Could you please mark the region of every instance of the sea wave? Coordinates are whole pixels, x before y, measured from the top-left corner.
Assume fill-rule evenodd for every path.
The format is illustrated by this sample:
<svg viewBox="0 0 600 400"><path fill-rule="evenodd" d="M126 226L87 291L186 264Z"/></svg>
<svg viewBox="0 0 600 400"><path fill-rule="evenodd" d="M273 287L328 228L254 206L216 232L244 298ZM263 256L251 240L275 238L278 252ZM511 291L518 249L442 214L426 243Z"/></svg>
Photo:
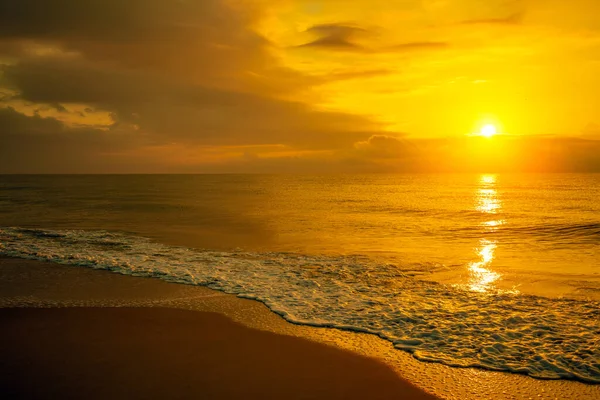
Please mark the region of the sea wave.
<svg viewBox="0 0 600 400"><path fill-rule="evenodd" d="M471 292L452 286L421 280L410 273L411 268L398 265L377 263L364 256L324 256L290 253L217 252L163 245L144 238L103 231L49 230L14 228L0 228L0 255L41 260L106 270L128 275L153 277L172 282L204 286L263 302L273 311L292 323L351 330L375 334L393 343L396 348L412 353L416 359L461 367L475 367L518 373L545 379L568 379L600 384L600 302L538 297L519 294Z"/></svg>
<svg viewBox="0 0 600 400"><path fill-rule="evenodd" d="M459 236L465 238L477 238L482 236L482 229L489 238L500 238L507 242L517 242L529 239L541 242L568 243L575 244L600 243L600 223L542 223L507 226L502 226L503 217L497 215L498 225L468 226L463 226L448 228L445 233L448 237L453 238Z"/></svg>

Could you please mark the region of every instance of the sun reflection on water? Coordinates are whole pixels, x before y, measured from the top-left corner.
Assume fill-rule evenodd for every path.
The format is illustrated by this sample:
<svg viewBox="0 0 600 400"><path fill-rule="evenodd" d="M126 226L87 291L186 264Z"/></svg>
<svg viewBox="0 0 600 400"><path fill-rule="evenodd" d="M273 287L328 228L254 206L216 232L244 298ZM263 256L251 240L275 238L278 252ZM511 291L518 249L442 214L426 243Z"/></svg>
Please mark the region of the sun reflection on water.
<svg viewBox="0 0 600 400"><path fill-rule="evenodd" d="M477 204L476 209L483 213L495 214L500 210L501 204L499 200L497 195L496 184L496 175L483 175L480 179L480 185L478 191L477 200Z"/></svg>
<svg viewBox="0 0 600 400"><path fill-rule="evenodd" d="M492 270L491 265L495 257L495 251L497 247L497 241L481 237L479 245L476 249L478 260L470 263L468 266L469 272L469 282L468 286L470 290L478 292L486 292L494 288L494 284L501 278L501 274ZM501 208L501 203L497 196L496 184L497 180L495 175L482 175L480 179L480 183L477 191L475 208L482 213L487 214L491 217L499 212ZM482 222L482 226L486 227L488 232L497 230L499 226L505 224L504 220L494 218L487 221Z"/></svg>
<svg viewBox="0 0 600 400"><path fill-rule="evenodd" d="M489 227L491 231L492 230L496 230L496 228L500 226L505 224L505 221L503 220L493 220L491 221L486 221L481 224L483 226Z"/></svg>
<svg viewBox="0 0 600 400"><path fill-rule="evenodd" d="M469 288L474 291L481 292L487 292L492 287L494 282L501 278L500 274L489 269L490 266L494 258L494 252L497 246L496 242L483 239L480 242L481 246L478 250L478 255L480 256L480 260L469 264L470 277Z"/></svg>

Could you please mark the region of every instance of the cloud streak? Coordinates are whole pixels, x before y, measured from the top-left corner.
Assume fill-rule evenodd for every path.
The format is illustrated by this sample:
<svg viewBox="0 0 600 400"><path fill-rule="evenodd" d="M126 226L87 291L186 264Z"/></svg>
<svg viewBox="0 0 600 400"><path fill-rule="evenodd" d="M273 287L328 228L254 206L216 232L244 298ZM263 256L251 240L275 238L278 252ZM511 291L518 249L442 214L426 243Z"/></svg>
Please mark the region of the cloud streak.
<svg viewBox="0 0 600 400"><path fill-rule="evenodd" d="M470 19L459 22L459 24L464 25L505 25L509 26L514 25L519 25L522 23L524 16L524 12L519 12L506 16L508 17L492 18Z"/></svg>
<svg viewBox="0 0 600 400"><path fill-rule="evenodd" d="M355 41L363 37L367 36L371 33L366 29L357 26L346 24L339 24L333 23L331 24L321 24L310 27L306 32L316 35L317 39L299 46L301 48L321 48L345 51L362 52L369 51L363 46Z"/></svg>
<svg viewBox="0 0 600 400"><path fill-rule="evenodd" d="M340 51L345 52L378 54L393 53L404 53L417 51L438 50L445 49L450 46L448 42L434 41L419 41L402 43L390 46L374 46L367 44L374 41L375 33L367 29L355 25L332 23L313 26L306 31L317 35L317 39L298 46L298 48L312 48L333 51Z"/></svg>

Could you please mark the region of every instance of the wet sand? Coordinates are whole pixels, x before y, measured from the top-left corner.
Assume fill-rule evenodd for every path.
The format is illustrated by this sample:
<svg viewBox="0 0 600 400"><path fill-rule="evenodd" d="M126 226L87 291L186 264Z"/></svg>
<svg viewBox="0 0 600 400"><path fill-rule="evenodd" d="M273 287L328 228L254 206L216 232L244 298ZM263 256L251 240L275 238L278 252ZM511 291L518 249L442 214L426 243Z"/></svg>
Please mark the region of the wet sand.
<svg viewBox="0 0 600 400"><path fill-rule="evenodd" d="M0 323L3 328L0 332L0 390L4 398L53 399L338 399L436 399L401 379L388 367L372 359L306 340L247 328L219 314L162 308L64 308L44 309L26 308L22 309L0 309Z"/></svg>
<svg viewBox="0 0 600 400"><path fill-rule="evenodd" d="M402 379L390 368L377 360L305 339L249 328L233 321L221 314L159 307L97 307L33 308L0 308L0 393L2 398L19 399L328 399L436 399ZM19 290L4 279L3 289L16 295ZM68 275L77 273L78 269L68 269L60 280L68 279ZM59 290L49 282L46 290ZM113 279L121 281L127 277L113 275Z"/></svg>

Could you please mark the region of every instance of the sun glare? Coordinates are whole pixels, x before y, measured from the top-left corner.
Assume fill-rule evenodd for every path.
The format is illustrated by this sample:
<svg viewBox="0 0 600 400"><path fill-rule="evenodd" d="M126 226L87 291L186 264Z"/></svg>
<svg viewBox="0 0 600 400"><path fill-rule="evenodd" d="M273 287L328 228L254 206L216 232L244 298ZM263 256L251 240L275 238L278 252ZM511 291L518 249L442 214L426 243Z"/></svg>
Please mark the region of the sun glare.
<svg viewBox="0 0 600 400"><path fill-rule="evenodd" d="M497 130L495 126L491 124L486 124L481 128L480 135L489 138L497 134Z"/></svg>

